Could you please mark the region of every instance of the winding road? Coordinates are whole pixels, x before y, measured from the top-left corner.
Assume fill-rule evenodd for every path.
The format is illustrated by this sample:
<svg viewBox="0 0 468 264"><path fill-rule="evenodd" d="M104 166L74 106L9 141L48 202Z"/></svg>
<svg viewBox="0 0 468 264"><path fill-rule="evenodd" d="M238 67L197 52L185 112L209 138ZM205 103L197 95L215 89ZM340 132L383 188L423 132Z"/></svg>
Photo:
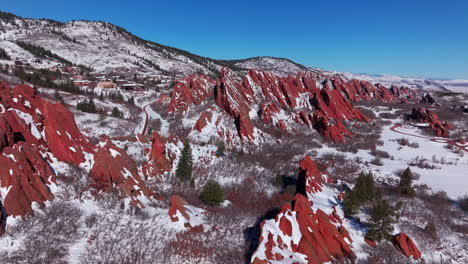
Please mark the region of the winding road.
<svg viewBox="0 0 468 264"><path fill-rule="evenodd" d="M466 152L468 152L468 143L462 144L458 141L446 138L432 138L419 135L417 135L405 132L399 131L397 129L402 127L402 123L397 123L390 128L391 131L401 134L425 139L435 142L449 144L457 147L462 150Z"/></svg>
<svg viewBox="0 0 468 264"><path fill-rule="evenodd" d="M150 106L151 103L150 103L146 105L141 109L144 111L145 115L145 122L141 133L142 135L146 135L148 127L149 117L149 115L147 111L146 110L147 107Z"/></svg>

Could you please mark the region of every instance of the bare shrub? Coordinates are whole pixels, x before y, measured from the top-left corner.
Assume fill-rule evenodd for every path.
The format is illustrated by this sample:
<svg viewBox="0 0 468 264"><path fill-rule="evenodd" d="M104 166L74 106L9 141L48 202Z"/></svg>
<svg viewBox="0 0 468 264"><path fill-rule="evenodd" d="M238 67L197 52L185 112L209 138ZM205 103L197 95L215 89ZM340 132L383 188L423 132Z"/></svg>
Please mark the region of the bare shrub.
<svg viewBox="0 0 468 264"><path fill-rule="evenodd" d="M391 243L387 242L379 244L377 248L371 250L368 258L364 260L360 260L356 263L361 264L392 264L396 263L403 264L409 264L414 263L410 259L401 254Z"/></svg>
<svg viewBox="0 0 468 264"><path fill-rule="evenodd" d="M41 210L37 211L36 215L32 216L12 227L10 232L13 234L20 234L24 233L25 235L18 250L3 257L2 262L7 263L65 263L68 255L70 246L78 240L83 235L78 231L80 224L80 220L82 213L79 209L70 203L58 201L53 201L50 205Z"/></svg>
<svg viewBox="0 0 468 264"><path fill-rule="evenodd" d="M401 146L407 146L413 148L419 148L419 144L416 142L411 142L406 138L400 138L396 139L390 141L395 141Z"/></svg>
<svg viewBox="0 0 468 264"><path fill-rule="evenodd" d="M342 180L348 182L354 182L355 176L361 168L355 163L357 162L347 159L345 155L341 154L329 153L325 153L325 154L317 158L316 159L318 167L322 170L326 170L333 179Z"/></svg>

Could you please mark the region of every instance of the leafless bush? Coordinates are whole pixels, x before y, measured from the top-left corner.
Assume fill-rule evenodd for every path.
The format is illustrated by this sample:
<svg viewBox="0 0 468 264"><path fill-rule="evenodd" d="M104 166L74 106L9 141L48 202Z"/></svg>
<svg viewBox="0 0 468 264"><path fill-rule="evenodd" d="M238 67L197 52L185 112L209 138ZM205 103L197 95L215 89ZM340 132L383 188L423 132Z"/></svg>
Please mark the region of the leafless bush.
<svg viewBox="0 0 468 264"><path fill-rule="evenodd" d="M381 159L390 159L391 157L389 153L385 151L374 149L369 153L375 157Z"/></svg>
<svg viewBox="0 0 468 264"><path fill-rule="evenodd" d="M342 180L348 182L354 182L356 175L360 169L360 168L355 161L348 160L345 155L332 153L326 153L316 159L318 167L323 170L326 170L333 179Z"/></svg>
<svg viewBox="0 0 468 264"><path fill-rule="evenodd" d="M380 158L377 157L373 159L370 163L377 166L383 166L384 164Z"/></svg>
<svg viewBox="0 0 468 264"><path fill-rule="evenodd" d="M418 167L424 169L439 169L441 168L434 165L431 165L428 160L419 156L416 157L410 161L408 163L409 166Z"/></svg>
<svg viewBox="0 0 468 264"><path fill-rule="evenodd" d="M397 250L390 242L384 242L386 243L379 244L378 247L371 250L368 258L364 260L360 260L356 263L361 264L393 264L397 263L402 264L409 264L413 263L412 261L403 255L399 252Z"/></svg>
<svg viewBox="0 0 468 264"><path fill-rule="evenodd" d="M68 256L70 246L78 240L82 235L78 232L82 212L72 204L58 201L53 201L50 205L39 211L34 216L28 217L25 221L21 221L16 225L12 227L10 233L15 235L24 234L25 236L18 250L2 257L2 262L7 263L67 263L66 258Z"/></svg>
<svg viewBox="0 0 468 264"><path fill-rule="evenodd" d="M397 138L399 139L392 140L390 141L395 141L401 146L407 146L413 148L419 148L419 144L416 142L411 142L406 138Z"/></svg>

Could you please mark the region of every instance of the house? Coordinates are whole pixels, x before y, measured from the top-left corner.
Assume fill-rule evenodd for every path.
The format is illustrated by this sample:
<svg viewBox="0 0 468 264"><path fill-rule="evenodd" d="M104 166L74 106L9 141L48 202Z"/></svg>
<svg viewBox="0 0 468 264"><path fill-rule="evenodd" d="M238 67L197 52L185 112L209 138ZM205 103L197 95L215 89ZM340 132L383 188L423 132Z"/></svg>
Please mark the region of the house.
<svg viewBox="0 0 468 264"><path fill-rule="evenodd" d="M117 84L113 82L109 81L105 82L98 82L97 84L97 88L109 89L116 88L117 88Z"/></svg>
<svg viewBox="0 0 468 264"><path fill-rule="evenodd" d="M76 80L74 81L73 82L74 86L77 87L87 87L91 88L93 86L91 81L87 80Z"/></svg>
<svg viewBox="0 0 468 264"><path fill-rule="evenodd" d="M127 90L140 91L145 89L145 86L141 84L135 83L129 83L125 84L122 84L121 87L122 89Z"/></svg>

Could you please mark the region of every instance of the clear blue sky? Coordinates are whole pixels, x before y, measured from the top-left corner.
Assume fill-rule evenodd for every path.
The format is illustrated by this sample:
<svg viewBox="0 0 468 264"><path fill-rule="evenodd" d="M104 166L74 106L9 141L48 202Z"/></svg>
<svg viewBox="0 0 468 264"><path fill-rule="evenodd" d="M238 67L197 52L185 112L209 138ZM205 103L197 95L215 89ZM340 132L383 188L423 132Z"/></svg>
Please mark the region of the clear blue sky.
<svg viewBox="0 0 468 264"><path fill-rule="evenodd" d="M285 57L309 66L321 67L325 69L361 73L388 73L409 76L423 76L433 78L468 78L468 0L447 0L443 1L425 0L374 0L370 1L350 0L292 0L288 1L262 0L215 1L191 0L184 1L136 0L131 1L91 0L68 1L58 0L1 1L0 9L22 16L36 18L49 18L61 21L77 19L102 20L116 24L143 38L190 51L197 54L218 59L236 59L257 56L270 56Z"/></svg>

